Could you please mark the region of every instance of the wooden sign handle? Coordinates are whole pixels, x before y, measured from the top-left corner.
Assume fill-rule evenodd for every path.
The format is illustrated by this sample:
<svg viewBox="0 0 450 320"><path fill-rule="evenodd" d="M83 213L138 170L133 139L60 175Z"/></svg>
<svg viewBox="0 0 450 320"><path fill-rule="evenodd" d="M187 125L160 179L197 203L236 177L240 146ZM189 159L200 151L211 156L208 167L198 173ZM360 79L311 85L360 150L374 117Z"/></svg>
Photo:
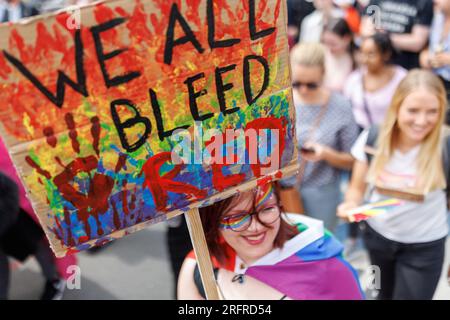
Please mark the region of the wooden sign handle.
<svg viewBox="0 0 450 320"><path fill-rule="evenodd" d="M199 213L198 208L194 208L185 213L186 220L198 265L207 300L220 300L213 271L213 267L210 256L204 232Z"/></svg>

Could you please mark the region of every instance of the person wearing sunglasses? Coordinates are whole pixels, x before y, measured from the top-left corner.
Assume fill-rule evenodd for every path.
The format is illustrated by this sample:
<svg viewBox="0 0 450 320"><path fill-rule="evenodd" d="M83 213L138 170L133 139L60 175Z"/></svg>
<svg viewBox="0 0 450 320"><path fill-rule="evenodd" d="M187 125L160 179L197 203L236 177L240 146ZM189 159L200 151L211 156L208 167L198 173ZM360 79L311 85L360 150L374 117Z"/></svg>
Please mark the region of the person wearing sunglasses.
<svg viewBox="0 0 450 320"><path fill-rule="evenodd" d="M354 160L350 153L351 148L358 136L358 128L354 119L350 102L341 94L333 92L323 85L325 72L325 49L321 44L311 43L303 43L294 47L291 52L291 61L293 97L296 113L296 134L299 152L300 171L297 176L283 180L281 184L283 188L299 192L301 203L305 214L324 221L326 228L333 231L338 222L335 213L341 198L340 187L340 169L350 169Z"/></svg>
<svg viewBox="0 0 450 320"><path fill-rule="evenodd" d="M360 299L364 298L356 274L351 266L341 258L342 246L330 233L324 231L322 222L302 215L286 214L279 202L279 187L277 183L269 183L231 197L204 208L200 208L200 214L207 242L215 270L219 294L225 299ZM180 274L178 285L178 299L205 299L194 254L192 251L184 261Z"/></svg>

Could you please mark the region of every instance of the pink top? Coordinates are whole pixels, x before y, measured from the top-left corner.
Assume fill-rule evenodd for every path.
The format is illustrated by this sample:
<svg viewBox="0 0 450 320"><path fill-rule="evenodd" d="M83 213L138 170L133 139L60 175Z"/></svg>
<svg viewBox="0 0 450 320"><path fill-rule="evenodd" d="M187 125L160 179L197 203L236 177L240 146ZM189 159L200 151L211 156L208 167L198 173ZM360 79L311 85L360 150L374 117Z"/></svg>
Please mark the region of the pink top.
<svg viewBox="0 0 450 320"><path fill-rule="evenodd" d="M358 125L363 128L367 128L373 125L380 124L384 119L386 112L390 105L393 96L398 85L407 74L407 70L399 66L395 66L395 72L390 82L386 83L386 85L378 90L373 92L364 92L363 87L363 75L366 71L360 68L352 72L345 84L343 93L351 102L355 119ZM369 120L369 116L365 110L364 105L364 96L365 98L367 107L370 113L370 117L372 120L371 124Z"/></svg>
<svg viewBox="0 0 450 320"><path fill-rule="evenodd" d="M14 166L7 150L1 138L0 139L0 170L9 177L15 181L19 188L20 203L20 207L24 210L37 222L39 221L36 216L29 200L26 195L26 191L17 174L16 170ZM68 266L77 265L76 255L69 255L62 258L55 258L55 263L59 272L60 276L67 280L71 275L69 272Z"/></svg>
<svg viewBox="0 0 450 320"><path fill-rule="evenodd" d="M18 176L15 168L9 155L5 145L0 137L0 170L9 177L15 181L19 188L20 203L20 207L24 210L37 221L36 217L33 210L30 202L26 196L26 192Z"/></svg>

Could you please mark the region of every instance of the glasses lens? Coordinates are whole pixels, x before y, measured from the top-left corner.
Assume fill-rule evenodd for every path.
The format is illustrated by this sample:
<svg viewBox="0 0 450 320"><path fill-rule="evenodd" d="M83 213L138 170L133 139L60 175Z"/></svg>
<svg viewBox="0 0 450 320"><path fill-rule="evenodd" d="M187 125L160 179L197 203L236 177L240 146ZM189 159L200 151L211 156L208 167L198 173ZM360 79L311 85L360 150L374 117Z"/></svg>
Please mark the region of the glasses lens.
<svg viewBox="0 0 450 320"><path fill-rule="evenodd" d="M222 219L220 227L223 229L227 229L235 231L242 231L246 230L250 226L251 220L251 215L249 214L241 214L239 215L227 216Z"/></svg>
<svg viewBox="0 0 450 320"><path fill-rule="evenodd" d="M275 222L279 219L281 213L278 207L279 206L274 205L274 206L267 207L258 212L258 217L261 222L265 224L271 224Z"/></svg>
<svg viewBox="0 0 450 320"><path fill-rule="evenodd" d="M222 229L226 229L231 230L237 232L245 231L250 227L252 220L252 214L238 214L240 215L227 216L222 218L220 226ZM258 212L258 220L264 224L269 225L275 222L279 219L281 212L278 207L279 206L274 205L269 207L264 208Z"/></svg>

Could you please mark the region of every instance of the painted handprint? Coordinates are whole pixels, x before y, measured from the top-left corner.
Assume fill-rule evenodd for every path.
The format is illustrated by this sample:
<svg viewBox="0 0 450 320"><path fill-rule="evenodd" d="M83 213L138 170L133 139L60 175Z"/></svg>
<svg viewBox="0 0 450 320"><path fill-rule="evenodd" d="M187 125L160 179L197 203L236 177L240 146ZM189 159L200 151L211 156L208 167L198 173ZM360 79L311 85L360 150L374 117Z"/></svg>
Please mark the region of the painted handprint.
<svg viewBox="0 0 450 320"><path fill-rule="evenodd" d="M99 163L100 155L99 144L101 129L99 118L95 116L90 119L91 125L92 147L95 154L82 157L81 155L79 139L72 113L66 113L65 118L72 149L75 154L75 159L66 165L57 155L54 159L62 169L59 173L53 176L28 155L25 161L42 176L53 183L62 197L73 207L71 208L64 204L64 221L68 227L67 232L71 232L71 223L70 212L75 209L78 221L82 222L85 233L85 236L79 237L79 242L83 242L95 237L89 222L90 217L94 218L97 236L101 237L104 233L100 219L100 216L108 211L109 207L109 199L113 191L115 183L115 179L106 173L99 170ZM55 149L58 144L58 139L55 135L52 127L46 127L43 131L45 137L48 145ZM126 160L126 155L120 153L114 171L116 174L124 167ZM70 233L68 236L69 245L73 246L74 239ZM56 225L59 227L58 219L56 218Z"/></svg>

